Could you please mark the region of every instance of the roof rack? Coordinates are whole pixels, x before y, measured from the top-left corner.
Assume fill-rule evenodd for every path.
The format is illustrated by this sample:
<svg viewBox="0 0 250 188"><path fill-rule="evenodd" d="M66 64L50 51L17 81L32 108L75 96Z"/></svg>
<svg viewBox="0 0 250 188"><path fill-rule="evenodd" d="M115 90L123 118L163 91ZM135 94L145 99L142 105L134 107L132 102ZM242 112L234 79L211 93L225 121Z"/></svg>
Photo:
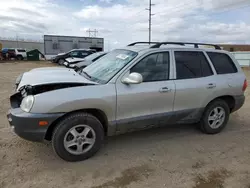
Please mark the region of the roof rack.
<svg viewBox="0 0 250 188"><path fill-rule="evenodd" d="M219 50L221 50L221 47L217 45L213 44L202 43L198 43L184 42L157 42L156 44L150 47L151 48L160 48L160 46L168 44L173 44L185 46L186 44L190 44L194 45L194 48L199 48L198 44L199 45L203 45L212 46L216 49Z"/></svg>
<svg viewBox="0 0 250 188"><path fill-rule="evenodd" d="M153 44L158 44L160 42L136 42L132 43L126 46L135 46L137 44L150 44L148 45Z"/></svg>

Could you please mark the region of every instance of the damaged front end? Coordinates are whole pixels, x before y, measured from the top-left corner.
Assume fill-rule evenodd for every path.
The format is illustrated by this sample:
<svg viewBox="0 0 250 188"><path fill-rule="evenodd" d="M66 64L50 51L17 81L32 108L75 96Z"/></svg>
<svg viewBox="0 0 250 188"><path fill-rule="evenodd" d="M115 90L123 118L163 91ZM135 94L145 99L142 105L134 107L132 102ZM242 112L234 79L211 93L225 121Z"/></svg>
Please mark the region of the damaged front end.
<svg viewBox="0 0 250 188"><path fill-rule="evenodd" d="M17 92L10 97L10 100L11 108L19 108L24 97L28 96L29 95L35 95L51 91L68 88L75 87L91 85L93 85L94 84L76 83L55 83L51 84L45 84L32 86L30 85L25 85L19 88Z"/></svg>
<svg viewBox="0 0 250 188"><path fill-rule="evenodd" d="M22 81L23 74L21 74L16 78L15 85L15 86L17 90L19 83L20 85L21 79Z"/></svg>

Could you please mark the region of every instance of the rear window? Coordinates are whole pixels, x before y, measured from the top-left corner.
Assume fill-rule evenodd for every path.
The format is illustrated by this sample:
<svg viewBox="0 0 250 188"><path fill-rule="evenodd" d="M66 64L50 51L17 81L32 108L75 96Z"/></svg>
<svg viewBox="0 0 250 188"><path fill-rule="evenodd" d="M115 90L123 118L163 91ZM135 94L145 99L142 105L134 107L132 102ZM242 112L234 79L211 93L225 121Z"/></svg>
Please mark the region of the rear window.
<svg viewBox="0 0 250 188"><path fill-rule="evenodd" d="M223 74L236 73L237 71L237 69L234 63L230 57L226 54L214 52L207 52L208 55L212 62L217 73L218 74Z"/></svg>
<svg viewBox="0 0 250 188"><path fill-rule="evenodd" d="M27 52L23 49L17 49L18 52Z"/></svg>

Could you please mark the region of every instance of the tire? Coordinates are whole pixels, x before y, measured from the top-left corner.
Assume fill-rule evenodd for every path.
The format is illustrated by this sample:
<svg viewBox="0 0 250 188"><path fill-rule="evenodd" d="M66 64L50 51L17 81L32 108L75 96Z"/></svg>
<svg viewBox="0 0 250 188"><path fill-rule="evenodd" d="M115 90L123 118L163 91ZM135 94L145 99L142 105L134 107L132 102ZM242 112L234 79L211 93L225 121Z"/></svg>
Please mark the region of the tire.
<svg viewBox="0 0 250 188"><path fill-rule="evenodd" d="M104 137L104 130L102 125L98 119L94 116L90 114L86 113L76 113L68 116L58 123L57 127L53 133L52 140L52 145L53 149L58 156L64 160L72 162L81 161L85 160L93 156L101 147L103 143ZM81 131L82 126L88 126L89 132L84 139L95 140L92 145L85 144L84 140L78 140L82 138L77 138L77 136L73 136L73 133L78 136L78 133L82 134L87 131L85 131L86 127ZM82 150L87 150L81 153L77 153L78 151L78 146ZM67 143L70 147L66 147ZM77 134L74 132L77 131ZM83 141L81 144L80 141Z"/></svg>
<svg viewBox="0 0 250 188"><path fill-rule="evenodd" d="M17 57L17 61L18 59L19 61L24 59L23 58L21 55L18 55Z"/></svg>
<svg viewBox="0 0 250 188"><path fill-rule="evenodd" d="M59 65L63 65L63 64L65 60L64 59L60 59L57 61Z"/></svg>
<svg viewBox="0 0 250 188"><path fill-rule="evenodd" d="M74 69L76 72L80 70L80 68L79 67L75 67Z"/></svg>
<svg viewBox="0 0 250 188"><path fill-rule="evenodd" d="M222 131L225 127L227 125L230 113L230 110L228 104L223 100L218 99L209 104L206 108L203 114L202 118L200 122L200 127L201 131L207 134L216 134ZM218 115L216 112L215 114L217 108ZM223 113L224 110L224 115L222 115Z"/></svg>

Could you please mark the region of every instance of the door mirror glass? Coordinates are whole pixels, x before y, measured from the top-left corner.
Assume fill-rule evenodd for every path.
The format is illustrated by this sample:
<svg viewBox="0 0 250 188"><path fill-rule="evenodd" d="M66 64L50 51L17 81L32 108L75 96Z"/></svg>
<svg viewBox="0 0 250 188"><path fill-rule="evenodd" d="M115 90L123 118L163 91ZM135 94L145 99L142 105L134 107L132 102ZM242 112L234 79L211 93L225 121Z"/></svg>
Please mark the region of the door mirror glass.
<svg viewBox="0 0 250 188"><path fill-rule="evenodd" d="M127 84L139 84L143 82L143 78L141 74L134 72L135 73L131 73L126 77L122 80L122 83Z"/></svg>

